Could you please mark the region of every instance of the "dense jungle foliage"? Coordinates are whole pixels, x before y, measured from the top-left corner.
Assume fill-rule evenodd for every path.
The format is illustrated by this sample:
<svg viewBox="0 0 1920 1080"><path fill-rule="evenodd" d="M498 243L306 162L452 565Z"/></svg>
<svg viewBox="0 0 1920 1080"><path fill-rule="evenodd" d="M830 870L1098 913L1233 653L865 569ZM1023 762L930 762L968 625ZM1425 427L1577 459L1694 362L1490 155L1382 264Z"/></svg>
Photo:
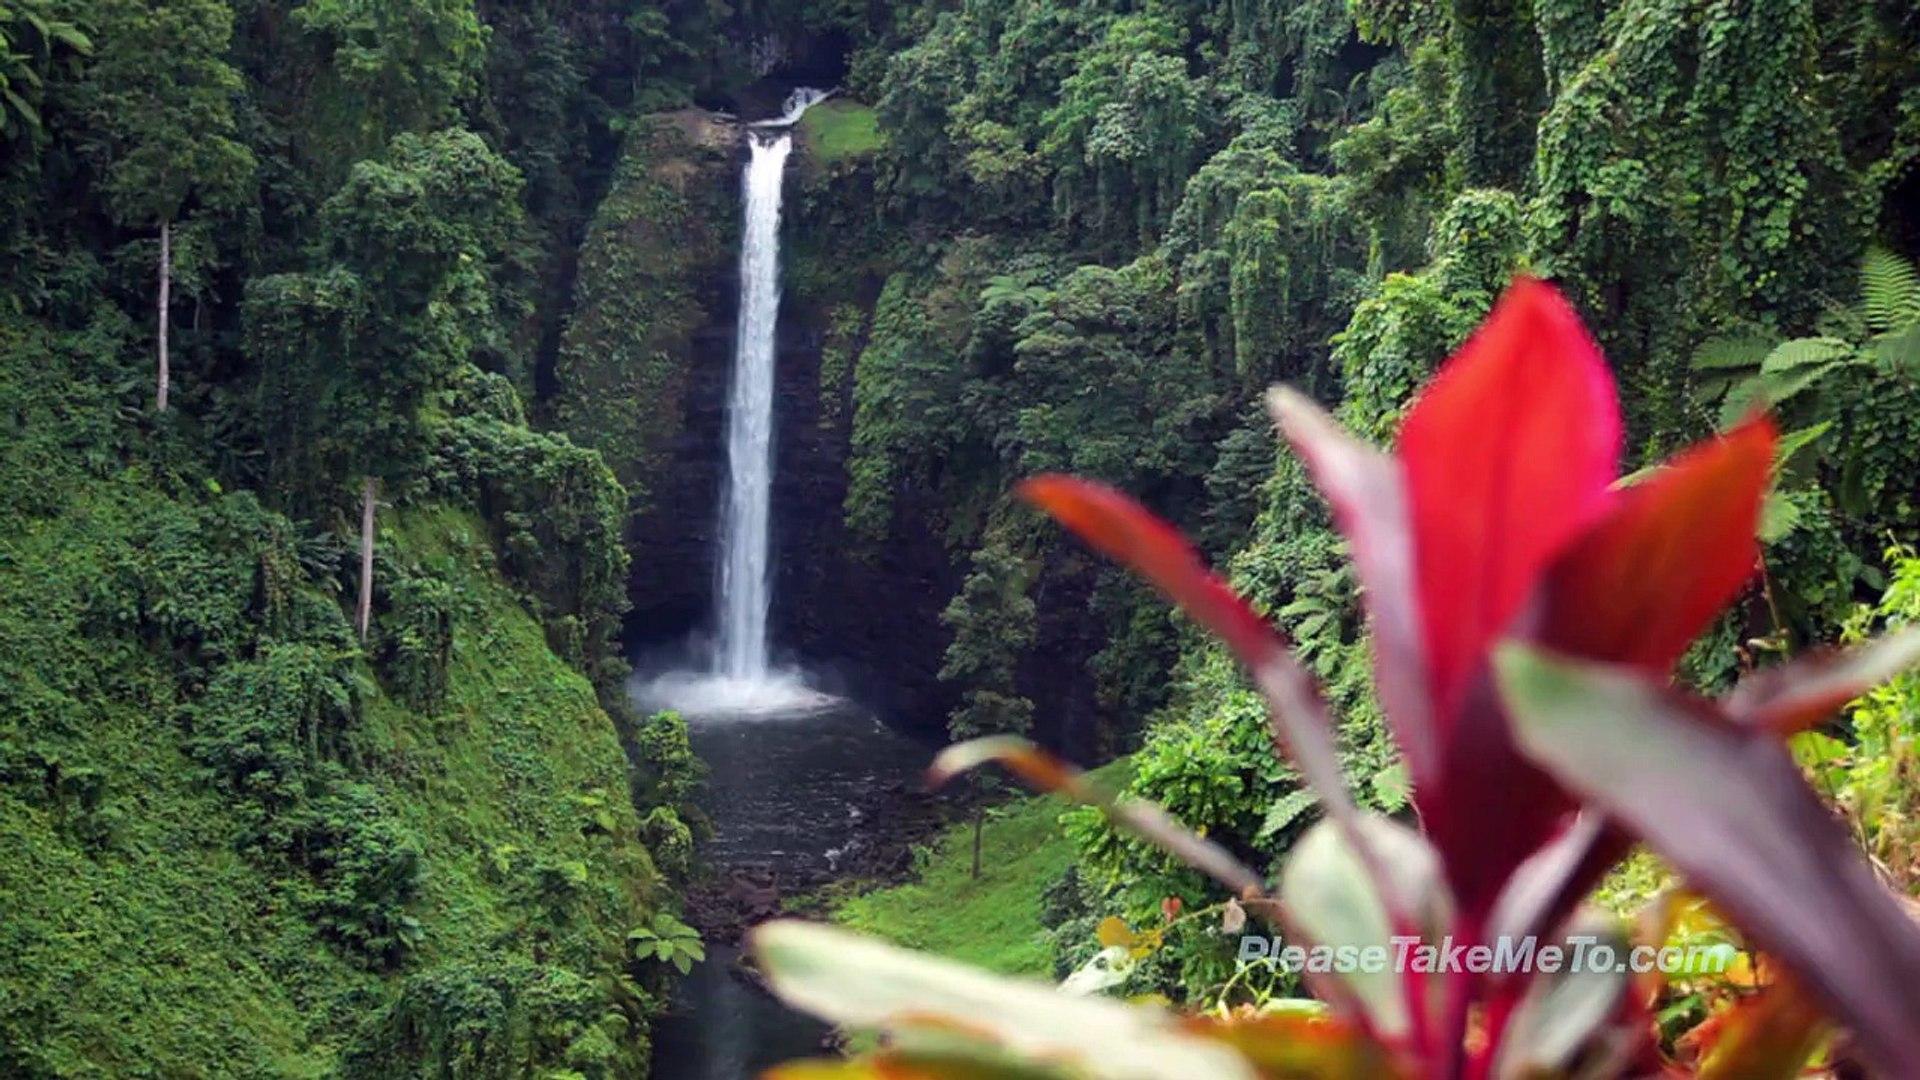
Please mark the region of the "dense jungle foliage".
<svg viewBox="0 0 1920 1080"><path fill-rule="evenodd" d="M676 966L645 937L668 925L691 860L690 795L698 772L678 718L636 716L623 693L627 495L599 455L530 423L571 294L574 252L611 167L620 117L685 85L671 70L692 62L654 26L660 12L608 4L7 0L0 9L0 701L0 1072L10 1076L644 1076L648 1026ZM367 512L371 573L355 557Z"/></svg>
<svg viewBox="0 0 1920 1080"><path fill-rule="evenodd" d="M732 250L732 151L704 141L692 110L736 106L748 86L842 72L840 96L803 125L787 290L821 317L820 415L847 430L845 522L872 560L910 536L937 535L959 588L909 600L945 632L955 734L1050 729L1049 695L1083 689L1100 721L1083 758L1132 754L1128 784L1259 868L1272 865L1318 814L1297 775L1270 754L1260 701L1222 649L1009 498L1021 477L1061 469L1120 485L1181 525L1297 643L1342 717L1345 770L1368 803L1393 811L1408 795L1372 694L1356 578L1300 462L1276 448L1258 399L1272 382L1298 385L1376 441L1390 437L1412 393L1522 268L1557 282L1597 333L1621 384L1632 462L1654 462L1767 400L1788 434L1765 524L1765 577L1685 662L1700 686L1913 611L1920 417L1920 10L1901 0L665 0L0 0L0 970L0 1071L10 1075L645 1075L645 1024L667 986L676 887L690 870L696 765L677 719L634 716L622 692L621 617L651 552L621 546L662 480L703 320L689 273ZM1148 923L1172 896L1200 909L1218 896L1194 870L1076 811L1074 868L1045 890L1058 970L1077 967L1105 916ZM1812 755L1870 846L1903 852L1913 761L1872 751L1913 745L1913 679L1879 693ZM1135 985L1210 1000L1234 975L1223 938L1171 938Z"/></svg>
<svg viewBox="0 0 1920 1080"><path fill-rule="evenodd" d="M1913 543L1920 520L1910 462L1920 436L1915 155L1920 152L1920 18L1909 5L1872 2L1379 3L1363 0L1212 4L972 0L960 4L821 9L814 17L857 40L847 87L874 108L883 145L835 179L875 205L863 235L872 304L849 315L858 352L822 377L853 415L846 520L878 546L922 530L929 505L966 580L946 610L955 734L1047 729L1032 704L1054 682L1087 673L1102 710L1102 755L1135 751L1131 788L1259 866L1270 864L1315 817L1314 799L1270 752L1260 702L1231 661L1135 584L1036 522L1006 494L1018 478L1054 469L1112 482L1186 528L1239 588L1286 630L1334 698L1353 786L1387 811L1405 804L1405 777L1381 731L1348 555L1296 458L1276 448L1257 397L1275 381L1300 386L1374 441L1389 440L1413 390L1482 317L1516 269L1544 275L1565 289L1599 337L1623 390L1631 462L1652 462L1768 401L1788 433L1766 517L1763 582L1687 658L1688 677L1705 688L1835 637L1889 583L1888 546ZM1098 950L1087 929L1105 914L1149 922L1167 895L1202 904L1213 894L1194 870L1082 813L1070 819L1080 845L1063 960ZM1160 989L1196 997L1233 977L1224 943L1202 937L1157 955Z"/></svg>

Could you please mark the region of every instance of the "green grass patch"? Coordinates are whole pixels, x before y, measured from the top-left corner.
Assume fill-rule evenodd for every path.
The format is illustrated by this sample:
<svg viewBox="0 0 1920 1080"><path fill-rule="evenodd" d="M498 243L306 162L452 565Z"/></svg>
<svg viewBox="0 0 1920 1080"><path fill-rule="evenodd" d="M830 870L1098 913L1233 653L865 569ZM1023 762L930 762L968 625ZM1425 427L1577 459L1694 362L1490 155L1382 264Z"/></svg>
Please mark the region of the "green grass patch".
<svg viewBox="0 0 1920 1080"><path fill-rule="evenodd" d="M853 101L835 98L822 103L808 110L799 123L806 144L820 161L829 162L874 153L884 144L885 139L878 126L877 113L870 107Z"/></svg>
<svg viewBox="0 0 1920 1080"><path fill-rule="evenodd" d="M1056 796L1022 798L991 811L982 832L982 875L976 880L971 874L973 830L970 821L950 826L926 848L915 881L828 901L828 914L834 921L908 947L956 959L1003 974L1050 977L1051 961L1041 917L1043 893L1075 860L1076 851L1059 820L1066 804ZM1112 789L1124 783L1129 762L1123 759L1098 769L1094 775Z"/></svg>

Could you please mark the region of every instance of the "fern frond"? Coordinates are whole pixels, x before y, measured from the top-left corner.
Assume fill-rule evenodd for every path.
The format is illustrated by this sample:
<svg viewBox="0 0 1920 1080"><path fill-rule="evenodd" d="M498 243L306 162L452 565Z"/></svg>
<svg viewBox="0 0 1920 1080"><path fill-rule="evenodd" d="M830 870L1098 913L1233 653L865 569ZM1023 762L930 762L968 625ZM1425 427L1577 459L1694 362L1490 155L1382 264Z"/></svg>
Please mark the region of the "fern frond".
<svg viewBox="0 0 1920 1080"><path fill-rule="evenodd" d="M1715 370L1749 368L1757 367L1774 347L1775 339L1751 335L1713 338L1703 343L1694 351L1690 366L1695 370Z"/></svg>
<svg viewBox="0 0 1920 1080"><path fill-rule="evenodd" d="M1769 545L1777 543L1797 530L1802 522L1802 515L1798 505L1788 498L1785 492L1775 489L1768 492L1763 501L1761 516L1757 529L1758 536L1762 542Z"/></svg>
<svg viewBox="0 0 1920 1080"><path fill-rule="evenodd" d="M1303 788L1290 792L1271 805L1256 835L1256 842L1264 841L1287 827L1318 802L1318 798L1312 791Z"/></svg>
<svg viewBox="0 0 1920 1080"><path fill-rule="evenodd" d="M1848 358L1853 354L1853 346L1841 339L1828 337L1795 338L1781 343L1767 354L1760 367L1762 374L1774 375L1816 364L1824 364Z"/></svg>
<svg viewBox="0 0 1920 1080"><path fill-rule="evenodd" d="M1901 329L1877 335L1867 346L1886 373L1920 379L1920 321Z"/></svg>
<svg viewBox="0 0 1920 1080"><path fill-rule="evenodd" d="M1861 268L1861 308L1871 330L1882 332L1900 329L1920 321L1920 270L1910 261L1883 247L1875 246L1866 251Z"/></svg>

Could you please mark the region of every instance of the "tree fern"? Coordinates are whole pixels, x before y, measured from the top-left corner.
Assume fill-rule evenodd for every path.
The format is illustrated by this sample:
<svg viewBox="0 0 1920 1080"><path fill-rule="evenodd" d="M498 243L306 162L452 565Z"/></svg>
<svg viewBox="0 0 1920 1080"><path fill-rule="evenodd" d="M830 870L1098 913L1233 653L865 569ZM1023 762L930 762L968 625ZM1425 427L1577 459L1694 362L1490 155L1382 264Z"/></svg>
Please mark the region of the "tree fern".
<svg viewBox="0 0 1920 1080"><path fill-rule="evenodd" d="M1884 248L1876 246L1867 251L1861 266L1861 309L1869 328L1882 333L1903 329L1920 322L1920 272L1912 262Z"/></svg>

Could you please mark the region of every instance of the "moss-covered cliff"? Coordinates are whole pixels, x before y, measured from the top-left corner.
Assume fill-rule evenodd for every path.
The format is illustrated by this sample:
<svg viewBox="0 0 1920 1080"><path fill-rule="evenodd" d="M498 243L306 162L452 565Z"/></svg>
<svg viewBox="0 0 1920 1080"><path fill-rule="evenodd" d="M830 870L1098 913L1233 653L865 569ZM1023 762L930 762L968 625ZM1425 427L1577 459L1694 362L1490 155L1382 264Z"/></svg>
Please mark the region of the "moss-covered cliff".
<svg viewBox="0 0 1920 1080"><path fill-rule="evenodd" d="M10 523L0 542L0 850L0 1074L11 1076L316 1076L519 1075L532 1064L590 1076L643 1075L657 973L627 958L624 936L671 898L642 833L675 860L684 831L639 822L619 733L587 677L551 649L536 590L495 548L496 529L451 483L383 516L375 626L366 646L356 640L341 605L354 579L341 545L221 486L175 428L128 419L121 334L107 325L70 336L0 327L0 514ZM528 460L565 449L512 424L469 417ZM576 536L547 538L553 565L582 565ZM449 434L441 455L486 454Z"/></svg>
<svg viewBox="0 0 1920 1080"><path fill-rule="evenodd" d="M737 128L714 114L692 109L640 117L630 125L612 186L594 217L580 260L574 307L555 368L557 388L551 407L553 423L582 444L601 450L639 508L649 505L684 427L687 392L697 362L715 360L699 339L733 303L725 284L738 230L737 200L731 185L739 143Z"/></svg>

